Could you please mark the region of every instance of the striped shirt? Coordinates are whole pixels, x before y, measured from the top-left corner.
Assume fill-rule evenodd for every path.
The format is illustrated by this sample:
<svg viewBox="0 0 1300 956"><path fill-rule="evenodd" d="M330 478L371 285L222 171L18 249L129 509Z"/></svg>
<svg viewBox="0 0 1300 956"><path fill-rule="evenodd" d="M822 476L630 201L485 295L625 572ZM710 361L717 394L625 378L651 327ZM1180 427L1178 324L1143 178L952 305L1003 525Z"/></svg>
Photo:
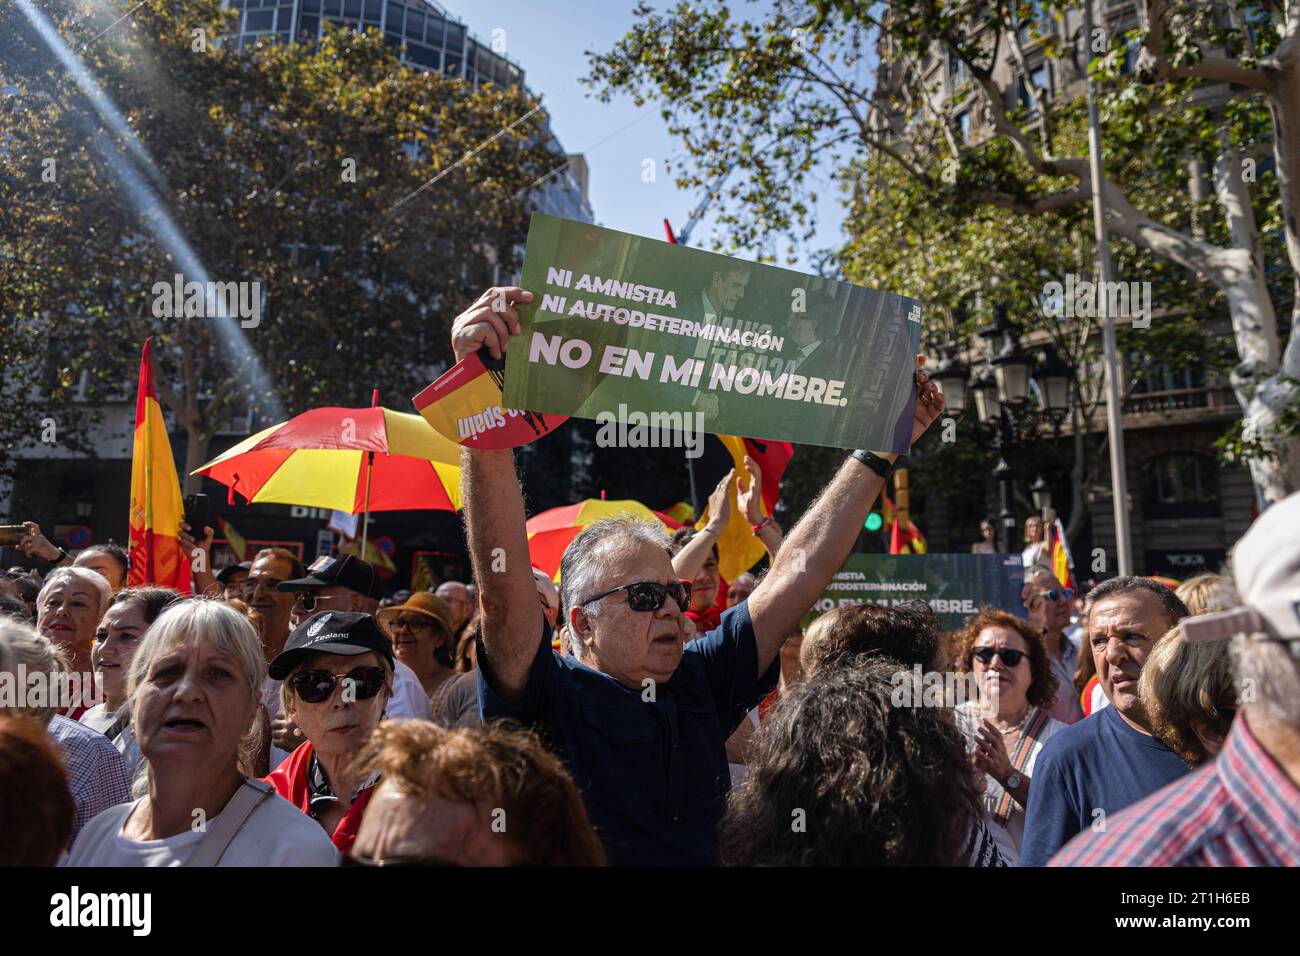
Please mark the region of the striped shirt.
<svg viewBox="0 0 1300 956"><path fill-rule="evenodd" d="M1215 761L1116 815L1104 833L1082 832L1051 860L1051 866L1283 866L1300 867L1300 790L1252 735L1243 712L1238 717L1224 748Z"/></svg>

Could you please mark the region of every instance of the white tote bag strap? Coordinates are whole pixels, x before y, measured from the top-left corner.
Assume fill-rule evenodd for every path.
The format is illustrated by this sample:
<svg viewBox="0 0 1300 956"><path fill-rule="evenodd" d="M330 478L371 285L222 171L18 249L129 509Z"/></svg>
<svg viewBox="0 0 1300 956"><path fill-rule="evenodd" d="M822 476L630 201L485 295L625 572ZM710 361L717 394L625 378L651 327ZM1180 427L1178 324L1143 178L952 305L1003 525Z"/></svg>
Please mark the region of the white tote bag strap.
<svg viewBox="0 0 1300 956"><path fill-rule="evenodd" d="M215 867L238 831L262 802L276 793L274 787L259 780L246 778L212 825L208 827L203 838L185 865L189 867Z"/></svg>

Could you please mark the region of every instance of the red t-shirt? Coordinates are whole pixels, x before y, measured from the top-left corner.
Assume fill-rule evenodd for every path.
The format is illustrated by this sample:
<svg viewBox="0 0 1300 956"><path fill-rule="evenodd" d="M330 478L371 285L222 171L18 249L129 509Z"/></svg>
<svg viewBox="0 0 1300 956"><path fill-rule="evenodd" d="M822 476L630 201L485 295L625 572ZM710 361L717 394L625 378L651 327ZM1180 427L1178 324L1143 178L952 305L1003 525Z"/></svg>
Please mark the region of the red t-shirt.
<svg viewBox="0 0 1300 956"><path fill-rule="evenodd" d="M279 795L292 803L305 813L310 813L310 788L308 784L308 774L314 752L310 742L305 742L286 758L279 766L262 780L274 786ZM343 854L350 851L356 839L365 809L374 791L374 785L365 788L358 794L338 825L331 838L337 849Z"/></svg>

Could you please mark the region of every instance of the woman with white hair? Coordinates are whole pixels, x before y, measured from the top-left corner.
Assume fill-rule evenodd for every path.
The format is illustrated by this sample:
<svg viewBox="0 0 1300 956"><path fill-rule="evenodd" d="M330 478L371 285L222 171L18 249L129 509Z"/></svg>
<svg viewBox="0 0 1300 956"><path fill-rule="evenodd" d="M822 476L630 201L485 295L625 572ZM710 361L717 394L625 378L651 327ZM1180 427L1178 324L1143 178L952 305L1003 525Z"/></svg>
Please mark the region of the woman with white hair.
<svg viewBox="0 0 1300 956"><path fill-rule="evenodd" d="M81 676L81 685L87 692L68 702L60 712L71 720L79 720L94 702L89 691L93 688L93 668L91 650L97 626L112 593L106 578L94 571L75 567L61 567L54 570L47 578L37 597L37 628L41 634L51 640L63 654L71 673Z"/></svg>
<svg viewBox="0 0 1300 956"><path fill-rule="evenodd" d="M248 778L248 760L265 669L260 640L250 621L234 609L216 601L191 600L165 610L150 629L131 662L128 690L131 723L147 766L148 795L103 812L89 824L74 843L69 866L333 866L338 853L319 826L262 783Z"/></svg>

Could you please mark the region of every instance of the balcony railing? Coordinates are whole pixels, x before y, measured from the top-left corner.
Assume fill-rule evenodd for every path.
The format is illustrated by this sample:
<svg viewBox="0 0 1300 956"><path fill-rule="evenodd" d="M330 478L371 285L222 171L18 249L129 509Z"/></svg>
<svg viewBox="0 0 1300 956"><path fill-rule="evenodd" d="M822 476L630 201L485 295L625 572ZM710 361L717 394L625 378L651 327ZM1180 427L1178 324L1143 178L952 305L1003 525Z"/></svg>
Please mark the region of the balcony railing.
<svg viewBox="0 0 1300 956"><path fill-rule="evenodd" d="M1235 401L1231 389L1222 387L1199 387L1136 393L1131 394L1124 403L1123 412L1127 415L1155 414L1194 409L1225 409L1234 405Z"/></svg>

